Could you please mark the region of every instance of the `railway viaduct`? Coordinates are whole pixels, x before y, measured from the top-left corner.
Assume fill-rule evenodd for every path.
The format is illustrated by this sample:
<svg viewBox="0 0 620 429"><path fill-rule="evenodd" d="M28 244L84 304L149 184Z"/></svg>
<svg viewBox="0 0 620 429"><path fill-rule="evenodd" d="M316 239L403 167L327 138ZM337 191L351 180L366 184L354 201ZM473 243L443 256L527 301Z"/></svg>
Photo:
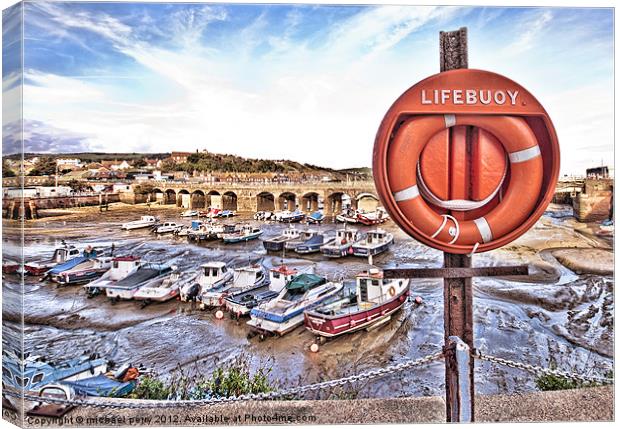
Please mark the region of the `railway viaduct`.
<svg viewBox="0 0 620 429"><path fill-rule="evenodd" d="M211 183L197 182L183 183L149 181L141 182L141 186L147 185L149 201L158 202L162 204L174 204L179 207L195 209L201 209L209 207L217 207L225 210L250 211L257 211L264 210L268 211L298 208L305 211L312 211L322 208L328 214L341 211L344 203L350 202L353 208L375 209L379 202L373 182L324 182L284 183L237 183L215 182Z"/></svg>

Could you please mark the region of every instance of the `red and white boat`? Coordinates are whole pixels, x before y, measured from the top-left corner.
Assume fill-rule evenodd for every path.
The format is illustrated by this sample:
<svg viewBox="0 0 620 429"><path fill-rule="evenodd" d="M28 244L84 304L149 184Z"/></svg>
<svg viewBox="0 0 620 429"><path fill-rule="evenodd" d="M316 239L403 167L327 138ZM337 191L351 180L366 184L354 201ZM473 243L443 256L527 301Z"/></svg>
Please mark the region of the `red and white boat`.
<svg viewBox="0 0 620 429"><path fill-rule="evenodd" d="M13 274L17 273L20 267L20 263L14 260L10 259L3 258L2 265L2 273L5 274Z"/></svg>
<svg viewBox="0 0 620 429"><path fill-rule="evenodd" d="M363 213L361 212L357 214L357 218L358 222L364 225L374 225L386 222L389 218L387 211L383 207L379 207L373 212Z"/></svg>
<svg viewBox="0 0 620 429"><path fill-rule="evenodd" d="M305 311L304 316L304 321L306 328L316 335L329 338L364 329L370 330L372 328L389 321L392 314L399 310L405 303L409 294L409 279L385 279L381 270L373 268L356 276L356 290L354 296L345 295L327 301L318 307Z"/></svg>
<svg viewBox="0 0 620 429"><path fill-rule="evenodd" d="M68 245L63 240L60 247L56 248L51 259L46 261L36 262L29 262L24 264L24 269L27 274L36 275L41 275L57 265L65 262L73 258L79 257L81 253L74 245Z"/></svg>

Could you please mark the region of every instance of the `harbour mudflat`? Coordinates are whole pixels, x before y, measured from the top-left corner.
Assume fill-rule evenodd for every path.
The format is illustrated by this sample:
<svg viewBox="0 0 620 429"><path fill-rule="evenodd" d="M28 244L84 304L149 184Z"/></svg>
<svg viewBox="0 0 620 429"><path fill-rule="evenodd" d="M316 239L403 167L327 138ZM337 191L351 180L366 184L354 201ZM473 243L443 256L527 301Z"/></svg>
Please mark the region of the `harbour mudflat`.
<svg viewBox="0 0 620 429"><path fill-rule="evenodd" d="M60 287L29 277L24 286L24 321L26 350L58 360L94 351L117 362L143 363L165 377L180 365L186 370L208 373L219 363L243 354L256 366L263 363L273 368L269 376L284 387L334 378L439 351L443 341L443 302L441 280L412 280L412 297L421 296L423 305L408 304L387 324L370 332L363 331L327 342L317 354L307 350L315 338L302 327L281 338L248 339L244 320L216 319L214 313L176 300L144 307L133 301L111 304L103 295L89 300L80 286ZM593 374L611 367L613 348L613 275L601 271L579 270L580 274L559 263L555 253L565 248L582 249L580 263L593 266L602 262L596 252L610 252L610 244L592 234L590 227L563 215L565 208L556 205L526 234L510 246L473 258L476 265L530 264L532 275L527 279L475 279L475 345L490 354L546 367L553 358L559 368ZM349 257L333 260L316 253L302 257L292 252L267 255L259 240L236 244L208 241L197 245L171 235L156 236L147 230L120 231L120 225L143 214L155 214L163 221L190 222L180 219L180 209L118 205L101 214L94 208L79 209L68 215L26 222L25 256L28 261L45 261L61 239L82 246L108 247L114 242L117 255L135 253L152 262L172 262L189 271L208 260L222 260L236 267L258 261L270 268L283 262L294 267L314 264L316 272L331 279L350 278L369 266L364 258ZM423 369L354 386L362 397L387 397L403 395L441 395L443 391L443 363L439 362ZM396 236L391 250L373 258L377 266L410 264L420 267L440 267L442 254L410 239L390 222L382 226ZM534 378L519 371L482 362L476 365L477 393L508 393L535 390ZM20 285L17 276L6 275L3 282L3 310L6 347L15 347L21 315ZM264 228L263 238L279 234L286 225L253 221L248 215L224 220L228 222L246 221ZM19 244L15 221L3 221L7 251ZM317 229L329 231L340 227L328 221Z"/></svg>

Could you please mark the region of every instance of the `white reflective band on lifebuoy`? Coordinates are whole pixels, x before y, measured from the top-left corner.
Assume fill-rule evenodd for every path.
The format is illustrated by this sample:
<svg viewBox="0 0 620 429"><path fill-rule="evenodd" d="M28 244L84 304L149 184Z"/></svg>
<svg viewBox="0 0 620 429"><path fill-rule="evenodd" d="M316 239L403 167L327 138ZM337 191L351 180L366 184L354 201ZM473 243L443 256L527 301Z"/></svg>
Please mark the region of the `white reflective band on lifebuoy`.
<svg viewBox="0 0 620 429"><path fill-rule="evenodd" d="M474 222L476 225L484 242L486 243L491 241L493 239L492 232L489 225L484 217L480 217L482 218L475 219Z"/></svg>
<svg viewBox="0 0 620 429"><path fill-rule="evenodd" d="M445 114L444 117L445 124L446 128L449 128L455 125L456 125L456 119L455 115Z"/></svg>
<svg viewBox="0 0 620 429"><path fill-rule="evenodd" d="M509 158L511 163L517 163L524 162L537 157L541 155L540 148L538 145L519 151L515 152L509 154Z"/></svg>
<svg viewBox="0 0 620 429"><path fill-rule="evenodd" d="M419 196L419 191L417 185L414 185L410 187L400 191L394 193L394 197L397 202L409 200L415 198Z"/></svg>

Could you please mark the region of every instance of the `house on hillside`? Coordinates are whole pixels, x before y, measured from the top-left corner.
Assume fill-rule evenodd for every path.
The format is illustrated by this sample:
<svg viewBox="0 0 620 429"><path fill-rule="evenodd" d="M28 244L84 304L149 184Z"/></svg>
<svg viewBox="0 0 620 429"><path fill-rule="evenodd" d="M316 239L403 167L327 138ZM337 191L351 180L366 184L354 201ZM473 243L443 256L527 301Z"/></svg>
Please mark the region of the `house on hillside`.
<svg viewBox="0 0 620 429"><path fill-rule="evenodd" d="M126 170L130 168L131 166L126 160L120 161L115 160L113 161L102 161L102 165L107 168L113 171Z"/></svg>
<svg viewBox="0 0 620 429"><path fill-rule="evenodd" d="M172 151L171 154L170 159L175 163L183 163L187 162L188 157L193 153L189 152L178 152Z"/></svg>

